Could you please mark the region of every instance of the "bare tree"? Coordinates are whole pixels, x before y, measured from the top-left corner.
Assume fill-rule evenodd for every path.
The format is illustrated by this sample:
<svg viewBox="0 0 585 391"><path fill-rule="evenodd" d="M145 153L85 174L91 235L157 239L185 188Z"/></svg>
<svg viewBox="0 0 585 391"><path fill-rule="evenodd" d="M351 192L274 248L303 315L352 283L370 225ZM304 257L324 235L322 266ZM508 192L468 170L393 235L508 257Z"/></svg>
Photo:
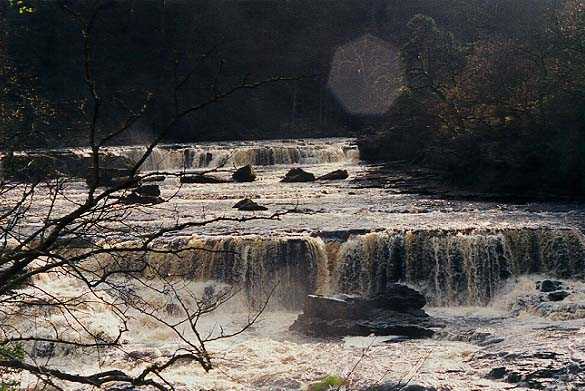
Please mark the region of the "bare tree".
<svg viewBox="0 0 585 391"><path fill-rule="evenodd" d="M153 387L160 390L173 389L173 384L164 373L178 363L195 362L208 372L212 367L212 356L208 350L208 343L240 334L253 324L267 305L268 295L243 324L232 330L216 329L205 333L199 330L200 320L236 296L237 288L223 287L198 290L185 277L186 272L169 269L169 265L155 261L161 257L179 259L190 251L211 251L194 247L187 242L166 246L167 239L195 228L214 224L242 222L257 219L280 219L287 211L250 217L218 217L196 220L177 218L171 221L156 221L157 212L169 199L141 196L135 189L158 172L142 173L141 167L156 147L181 120L241 91L257 88L265 84L289 79L281 77L258 81L243 78L240 82L223 88L213 80L208 99L183 107L179 104L181 91L189 82L192 72L176 75L172 97L175 103L175 110L150 143L144 147L140 156L113 179L104 148L123 138L156 101L157 94L146 90L138 104L128 104L102 94L96 77L94 33L101 14L117 2L108 0L94 0L88 12L81 12L68 2L55 3L79 25L83 42L82 64L87 97L79 107L85 119L84 129L90 151L87 186L80 197L79 183L57 172L22 183L11 181L6 175L0 181L0 351L0 385L9 383L19 371L37 377L39 384L62 389L69 383L100 387L122 384ZM139 358L137 367L131 371L115 367L88 373L70 371L53 363L50 354L39 354L39 349L75 349L97 355L116 349L129 359L138 360L125 349L126 339L142 325L137 319L167 330L177 340L176 349L159 358ZM116 128L105 128L102 119L113 104L128 113ZM109 319L107 328L101 327L92 315L97 307ZM153 221L150 225L139 225L127 223L136 216ZM65 280L69 281L68 292L50 285Z"/></svg>

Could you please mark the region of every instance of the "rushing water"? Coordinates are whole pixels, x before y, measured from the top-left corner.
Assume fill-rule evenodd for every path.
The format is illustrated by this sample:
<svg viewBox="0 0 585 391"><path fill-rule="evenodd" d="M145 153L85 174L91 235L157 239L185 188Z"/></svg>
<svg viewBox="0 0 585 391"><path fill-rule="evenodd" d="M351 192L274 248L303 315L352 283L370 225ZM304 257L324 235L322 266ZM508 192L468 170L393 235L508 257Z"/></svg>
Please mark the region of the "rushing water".
<svg viewBox="0 0 585 391"><path fill-rule="evenodd" d="M585 209L580 204L545 202L508 203L464 199L449 199L415 193L400 185L400 181L389 181L395 185L372 184L368 178L381 175L378 167L361 164L356 146L352 139L317 139L160 146L145 163L143 171L154 170L172 172L226 164L215 174L229 178L231 165L254 164L259 179L251 183L201 184L181 184L171 175L161 184L162 195L170 200L158 208L137 208L120 223L154 228L163 223L217 217L268 216L275 212L295 208L306 212L290 214L281 220L259 220L241 223L217 224L193 228L182 237L167 237L167 243L188 242L202 251L191 251L186 255L161 260L157 253L153 261L172 271L200 281L212 279L243 286L251 300L278 285L274 295L288 308L299 308L305 295L312 292L330 293L339 291L369 294L383 291L386 284L399 281L418 286L435 304L487 304L509 277L532 273L545 273L564 278L581 278L585 269L585 239L581 230L585 217ZM279 180L292 167L301 167L318 175L340 168L347 169L351 177L345 181L301 183L283 183ZM85 185L81 182L73 182L57 208L64 211L83 200ZM232 208L233 204L244 197L252 198L269 209L265 212L240 212ZM110 155L136 161L144 150L139 147L115 147L107 150ZM87 150L57 151L86 159ZM52 201L37 199L40 211ZM385 171L383 175L400 177L403 173ZM40 151L26 153L32 157ZM77 166L69 161L70 168Z"/></svg>
<svg viewBox="0 0 585 391"><path fill-rule="evenodd" d="M300 310L305 296L310 293L332 294L336 292L367 294L383 293L388 283L401 282L418 287L434 305L487 305L509 278L530 274L545 274L559 278L582 278L585 268L585 237L577 229L553 229L510 228L499 230L444 231L440 230L392 230L350 236L346 241L315 236L279 236L265 237L257 235L204 237L196 235L189 239L177 239L173 247L193 249L178 256L154 254L149 256L148 262L164 275L178 275L197 281L215 280L243 287L250 302L259 301L274 289L273 300L288 309Z"/></svg>
<svg viewBox="0 0 585 391"><path fill-rule="evenodd" d="M355 145L351 139L310 139L306 140L294 140L239 142L188 144L172 144L156 146L141 167L143 171L173 171L215 167L225 165L229 167L233 165L240 166L249 164L259 166L306 164L341 163L348 160L356 162L359 158L359 154ZM91 150L84 148L72 148L53 150L35 150L19 152L14 155L26 162L34 160L51 161L63 172L78 175L91 164ZM122 161L133 162L140 160L147 147L135 146L123 146L102 148L102 156L106 164L111 163L118 163Z"/></svg>
<svg viewBox="0 0 585 391"><path fill-rule="evenodd" d="M510 386L482 378L492 361L484 359L469 361L479 348L464 341L429 340L396 344L353 340L340 343L317 341L292 335L286 330L297 315L306 294L343 292L369 294L380 292L391 282L402 281L423 291L432 305L445 306L432 311L457 323L468 305L482 306L468 311L487 320L473 325L474 329L500 333L506 337L505 348L521 352L545 348L553 350L585 343L580 333L567 335L560 344L545 328L557 325L543 320L502 318L508 307L502 304L502 297L513 297L534 290L534 280L510 290L510 283L533 273L573 280L583 278L585 267L585 207L575 202L502 202L463 197L444 197L416 191L405 184L419 179L408 174L361 163L353 139L325 139L319 140L244 142L161 146L145 163L142 170L174 172L222 166L215 174L229 179L231 167L253 163L258 177L254 183L182 184L170 174L160 183L162 194L169 201L157 207L137 207L119 224L120 232L129 226L151 228L184 221L226 217L265 216L294 208L304 212L287 215L281 220L264 220L194 227L176 236L166 236L157 245L165 247L187 247L191 250L175 254L150 253L145 260L163 276L180 279L185 286L203 287L211 281L234 285L242 289L234 304L202 321L201 327L234 327L271 294L271 307L259 324L246 335L211 346L218 371L207 374L194 365L179 365L170 375L186 389L247 390L296 390L328 374L346 375L355 389L387 379L399 380L415 370L415 381L438 386L445 383L454 390L469 390L471 386L491 390L505 389ZM132 320L139 333L131 335L127 348L162 358L181 342L138 315ZM99 357L67 351L58 352L54 361L65 368L80 367L87 371L113 367L134 368L127 356L115 351ZM19 155L25 160L49 155L61 157L60 170L77 175L88 165L85 149L54 151L30 151ZM300 167L320 175L343 167L351 176L347 181L300 183L283 183L279 180L292 167ZM84 287L73 279L49 276L46 280L36 282L45 290L77 298ZM75 179L65 190L53 209L63 213L84 200L85 183ZM108 309L97 307L83 313L102 331L118 328ZM106 151L111 160L138 160L141 147L115 147ZM246 196L269 208L267 212L239 212L231 206ZM36 215L49 207L52 199L40 196L30 212L30 227L37 226ZM31 317L18 327L40 333L49 331L36 328L43 324ZM59 314L39 314L45 320L48 315L55 326L68 324ZM134 287L143 298L153 294L148 285ZM112 265L118 262L108 254L97 261ZM575 320L568 327L584 330L583 321ZM122 256L123 262L145 262ZM368 365L357 365L364 354ZM157 279L147 275L153 285Z"/></svg>

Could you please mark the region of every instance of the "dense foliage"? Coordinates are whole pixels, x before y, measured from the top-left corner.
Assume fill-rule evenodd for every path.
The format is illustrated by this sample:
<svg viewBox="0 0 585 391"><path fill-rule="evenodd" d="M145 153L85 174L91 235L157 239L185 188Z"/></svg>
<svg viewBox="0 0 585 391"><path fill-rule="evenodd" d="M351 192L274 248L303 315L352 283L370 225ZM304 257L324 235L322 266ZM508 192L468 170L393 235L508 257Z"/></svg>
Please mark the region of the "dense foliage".
<svg viewBox="0 0 585 391"><path fill-rule="evenodd" d="M560 2L533 2L547 5L532 15L532 23L510 22L507 31L500 29L458 39L450 33L448 27L427 16L417 15L408 24L410 32L403 45L402 60L406 88L374 135L362 140L363 155L371 159L396 160L416 160L430 166L443 169L456 183L519 193L555 193L574 196L585 194L585 1L570 0Z"/></svg>

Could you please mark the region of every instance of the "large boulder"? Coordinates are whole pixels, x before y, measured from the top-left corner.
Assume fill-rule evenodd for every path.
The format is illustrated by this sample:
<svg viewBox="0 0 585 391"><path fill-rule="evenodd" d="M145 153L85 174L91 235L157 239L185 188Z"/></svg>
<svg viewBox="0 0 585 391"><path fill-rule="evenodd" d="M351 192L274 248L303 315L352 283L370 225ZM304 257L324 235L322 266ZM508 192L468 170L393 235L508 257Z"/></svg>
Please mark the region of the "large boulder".
<svg viewBox="0 0 585 391"><path fill-rule="evenodd" d="M232 175L233 180L236 182L252 182L256 179L256 175L251 165L247 165L245 166L240 168L235 171Z"/></svg>
<svg viewBox="0 0 585 391"><path fill-rule="evenodd" d="M120 198L120 202L127 205L134 205L138 204L143 205L154 205L159 204L165 201L159 196L155 196L141 195L135 191L124 197Z"/></svg>
<svg viewBox="0 0 585 391"><path fill-rule="evenodd" d="M419 292L405 285L399 284L388 284L385 288L383 293L372 297L371 300L375 305L381 308L389 309L399 311L403 311L413 309L422 309L427 303L425 296Z"/></svg>
<svg viewBox="0 0 585 391"><path fill-rule="evenodd" d="M315 177L314 174L307 172L300 168L293 168L288 172L282 180L282 182L310 182L315 181Z"/></svg>
<svg viewBox="0 0 585 391"><path fill-rule="evenodd" d="M546 293L556 291L561 289L565 286L564 285L561 281L551 280L545 280L541 281L537 281L536 286L537 289L541 292L542 292Z"/></svg>
<svg viewBox="0 0 585 391"><path fill-rule="evenodd" d="M585 302L579 299L582 295L584 291L577 286L559 281L549 280L538 281L536 285L537 291L529 294L517 297L511 305L511 313L516 316L524 312L527 312L541 317L559 320L580 319L585 317Z"/></svg>
<svg viewBox="0 0 585 391"><path fill-rule="evenodd" d="M148 185L142 185L137 188L136 188L134 192L141 196L158 197L161 195L160 187L157 185L152 184Z"/></svg>
<svg viewBox="0 0 585 391"><path fill-rule="evenodd" d="M570 293L566 291L560 290L548 293L547 297L549 301L551 301L555 302L562 301L569 296L570 296Z"/></svg>
<svg viewBox="0 0 585 391"><path fill-rule="evenodd" d="M154 205L159 204L165 201L160 197L161 193L160 188L158 185L149 184L151 185L141 185L136 188L133 192L126 196L121 198L120 201L125 204L130 205L134 204L147 205Z"/></svg>
<svg viewBox="0 0 585 391"><path fill-rule="evenodd" d="M180 181L181 183L190 184L194 183L201 184L214 184L231 183L231 181L225 179L210 175L198 174L188 175L181 176Z"/></svg>
<svg viewBox="0 0 585 391"><path fill-rule="evenodd" d="M438 325L421 309L425 302L423 295L405 286L394 284L390 290L387 298L382 295L371 297L366 297L354 295L340 294L330 297L318 295L309 295L306 299L303 312L291 327L291 329L308 335L323 337L366 336L373 334L382 336L389 335L403 336L411 338L425 338L433 336L434 332L431 328Z"/></svg>
<svg viewBox="0 0 585 391"><path fill-rule="evenodd" d="M347 170L343 170L339 169L341 170L336 170L332 172L328 173L317 178L317 180L344 180L348 178L349 176Z"/></svg>
<svg viewBox="0 0 585 391"><path fill-rule="evenodd" d="M263 211L267 210L267 208L263 206L258 204L252 200L248 198L246 198L234 204L233 208L243 211Z"/></svg>

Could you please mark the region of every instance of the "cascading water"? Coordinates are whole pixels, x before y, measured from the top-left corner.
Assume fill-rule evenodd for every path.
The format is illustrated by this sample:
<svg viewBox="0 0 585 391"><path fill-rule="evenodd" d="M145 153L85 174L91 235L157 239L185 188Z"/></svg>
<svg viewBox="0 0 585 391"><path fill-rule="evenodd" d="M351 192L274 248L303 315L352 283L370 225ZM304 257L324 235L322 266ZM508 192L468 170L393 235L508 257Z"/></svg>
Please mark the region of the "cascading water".
<svg viewBox="0 0 585 391"><path fill-rule="evenodd" d="M340 291L367 294L382 293L386 284L399 281L419 287L434 304L486 304L510 276L532 273L545 273L565 278L582 278L585 268L585 239L582 233L576 230L562 229L508 229L506 230L458 232L434 230L412 231L386 231L357 236L342 244L337 256L336 280Z"/></svg>
<svg viewBox="0 0 585 391"><path fill-rule="evenodd" d="M185 152L181 150L157 148L154 148L149 156L141 166L141 170L146 171L160 171L181 170L188 167L185 166ZM116 148L115 154L124 158L131 162L137 162L143 155L146 149L140 148Z"/></svg>
<svg viewBox="0 0 585 391"><path fill-rule="evenodd" d="M345 344L290 342L288 330L308 293L332 294L340 292L366 294L383 293L388 283L403 282L423 291L432 305L490 305L482 309L430 308L429 313L476 330L488 323L472 318L462 320L457 314L473 312L479 319L499 317L520 299L537 296L534 273L570 279L585 278L585 209L581 204L566 202L526 202L516 204L465 197L430 196L416 189L426 186L425 177L361 163L352 140L326 139L301 141L239 142L192 145L172 145L156 147L141 169L166 171L249 164L256 165L257 181L248 183L210 184L181 184L171 179L157 183L166 202L158 205L138 205L120 221L108 222L106 234L67 243L65 254L74 256L111 246L111 252L101 253L81 265L98 282L105 272L116 271L109 284L101 284L96 293L114 301L138 305L147 299L162 318L179 320L181 304L195 308L213 293L223 294L227 283L239 294L197 325L203 330L230 330L249 319L252 309L259 309L272 292L269 306L252 332L213 350L238 353L221 362L234 364L226 373L242 368L238 378L255 379L242 388L240 382L218 385L213 374L206 384L190 365L181 370L185 377L170 375L190 385L212 389L238 389L283 388L294 374L304 382L308 373L334 368L345 357L345 365L351 372L363 351ZM389 354L396 356L386 371L371 365L371 378L379 379L380 373L393 370L408 352L417 356L405 365L414 366L427 350L435 352L439 363L447 355L458 358L471 349L469 345L435 339L408 343L403 350L386 343L368 349L368 354L378 352L379 363L388 363ZM64 213L84 203L88 194L81 181L67 181L61 200L53 206L51 197L38 188L37 204L23 227L23 232L36 229L46 210L53 209ZM37 157L39 165L54 164L59 171L82 177L91 163L87 149L72 149L58 152L17 153L24 168ZM129 352L155 346L163 352L181 342L149 320L136 316L137 333L126 347ZM85 283L76 283L58 271L31 280L44 291L84 301ZM129 253L116 247L139 246L146 233L185 222L212 221L226 216L226 221L169 232L149 245L161 251ZM296 163L318 177L338 169L347 169L350 178L342 181L319 180L309 183L281 183L281 178ZM115 336L119 325L108 306L79 307L88 323ZM143 148L126 146L105 149L102 167L116 168L141 157ZM521 338L518 349L539 339L524 332L525 321L534 322L532 318L513 317L497 330L513 330L504 343ZM571 295L561 303L549 303L541 310L565 316L564 308L571 308L570 319L581 318L580 291L572 287ZM83 354L57 353L72 368L78 368L82 357L93 364L101 361ZM231 207L242 198L251 198L268 210L248 212ZM62 315L47 310L40 314L54 326L70 330L70 323L59 323ZM295 207L306 213L289 213L280 220L270 219L273 214ZM37 328L37 318L31 318L30 329L51 334L52 330ZM0 210L18 199L2 195ZM545 349L563 353L556 338ZM460 390L469 389L468 375L462 379ZM267 377L265 370L267 364L279 368ZM449 369L462 374L459 360ZM578 339L564 340L566 346L578 344ZM424 350L412 351L427 341ZM464 373L477 373L475 366ZM274 341L261 335L278 336ZM543 330L541 320L533 324ZM411 180L417 185L414 189L408 186ZM47 261L39 257L39 267ZM259 368L255 378L251 368ZM328 346L337 349L323 353ZM217 174L228 176L228 169Z"/></svg>
<svg viewBox="0 0 585 391"><path fill-rule="evenodd" d="M254 306L261 305L271 293L271 303L292 309L300 309L306 295L325 288L328 284L327 259L324 242L320 238L306 237L263 237L252 235L239 237L194 237L186 241L171 243L172 247L189 249L177 255L149 254L147 262L161 275L173 276L200 281L218 281L237 286L242 289L250 304Z"/></svg>
<svg viewBox="0 0 585 391"><path fill-rule="evenodd" d="M251 165L261 166L295 164L314 164L331 163L357 159L356 150L339 145L325 146L289 146L269 145L264 147L251 147L216 149L207 149L195 147L186 147L178 149L157 148L145 163L142 168L147 171L160 170L167 170L190 169L213 167L223 165L230 166L234 165L238 166ZM135 161L135 151L128 150L128 158Z"/></svg>
<svg viewBox="0 0 585 391"><path fill-rule="evenodd" d="M340 139L338 140L314 140L310 142L295 142L288 140L259 142L255 144L240 142L233 142L216 145L161 145L154 148L140 168L144 171L174 171L187 169L210 168L224 165L230 167L234 165L241 166L249 164L259 166L283 165L292 164L317 164L359 160L359 153L352 139ZM47 161L49 165L55 165L59 171L72 176L83 177L91 164L90 155L90 150L82 148L39 151L25 151L17 153L23 167L32 161L39 160ZM106 147L102 151L103 157L107 164L122 165L139 161L145 152L147 147L131 146ZM6 156L0 156L0 169L2 164Z"/></svg>
<svg viewBox="0 0 585 391"><path fill-rule="evenodd" d="M419 287L435 304L483 304L489 302L508 277L534 273L544 273L567 278L583 278L585 261L584 240L581 231L557 227L581 227L585 217L583 209L574 205L545 204L541 205L508 205L502 209L496 203L431 199L370 183L368 175L379 171L353 160L359 157L353 139L324 139L218 143L194 145L169 145L156 147L142 169L168 171L194 168L251 164L277 167L258 168L258 181L245 184L183 185L178 192L174 181L160 182L162 194L170 197L169 202L155 209L137 208L124 224L151 227L181 219L197 219L204 215L211 217L226 216L241 218L247 215L231 207L244 197L254 198L269 210L263 216L298 205L313 213L288 214L282 221L261 219L233 226L211 225L182 232L181 235L198 235L191 240L193 249L180 255L151 254L147 257L162 270L170 270L175 275L198 280L217 280L241 286L252 301L258 301L278 281L275 299L290 308L298 308L304 295L311 292L333 293L338 291L371 294L383 291L386 284L399 281ZM292 164L306 164L306 169L319 177L334 168L323 163L337 162L349 171L350 179L345 181L317 181L306 184L282 184L281 179ZM76 172L80 176L90 163L87 148L53 151L58 158L59 170ZM139 160L144 147L123 146L105 148L103 166ZM84 189L74 182L57 209L64 210L84 202ZM40 156L50 159L51 151L17 152L17 158ZM162 246L173 246L184 240L170 236ZM122 257L104 262L121 265L126 261ZM39 211L53 206L40 199ZM480 229L476 227L512 227L516 228ZM370 232L359 236L350 232Z"/></svg>
<svg viewBox="0 0 585 391"><path fill-rule="evenodd" d="M308 236L292 236L264 237L255 235L212 237L195 236L170 242L168 247L189 249L176 254L149 253L147 261L161 276L171 276L200 281L218 281L240 287L251 305L261 305L274 288L271 303L290 309L300 309L306 295L312 293L330 294L340 292L370 295L383 292L388 283L401 282L421 289L433 305L486 305L498 292L510 277L536 273L548 274L563 278L583 278L585 274L585 237L579 230L518 228L495 230L390 230L354 236L343 242ZM117 261L117 266L130 267Z"/></svg>

